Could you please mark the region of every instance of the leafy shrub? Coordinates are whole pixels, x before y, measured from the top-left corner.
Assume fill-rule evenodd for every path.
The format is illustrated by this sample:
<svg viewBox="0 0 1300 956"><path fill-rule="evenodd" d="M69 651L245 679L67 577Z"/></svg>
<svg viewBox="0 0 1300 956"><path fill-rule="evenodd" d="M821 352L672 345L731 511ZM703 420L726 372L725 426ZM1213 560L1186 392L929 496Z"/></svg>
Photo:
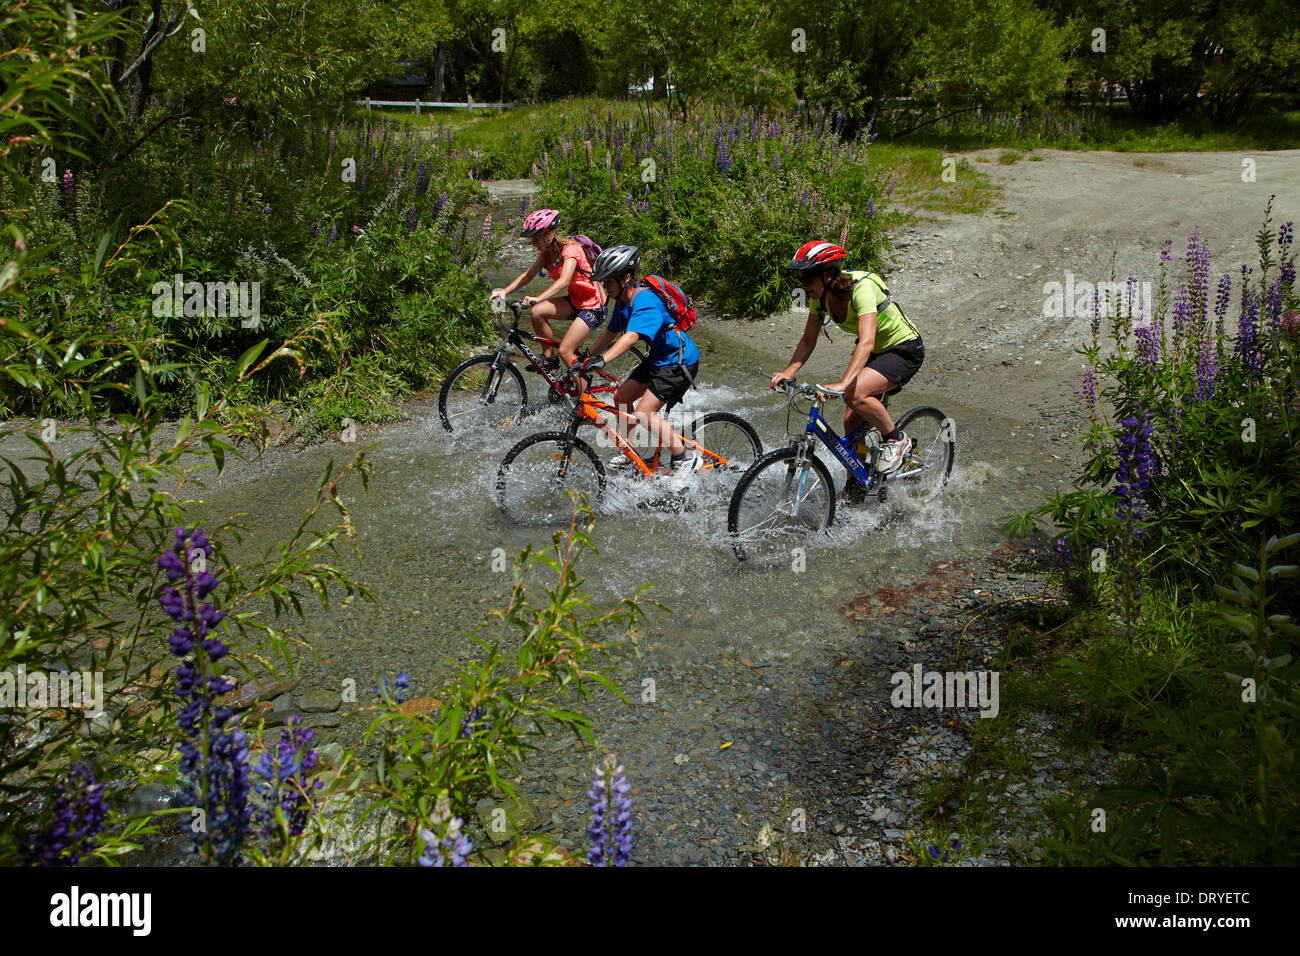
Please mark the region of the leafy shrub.
<svg viewBox="0 0 1300 956"><path fill-rule="evenodd" d="M1072 491L1008 522L1012 535L1031 534L1042 517L1053 520L1063 574L1073 581L1093 634L1086 650L1052 665L1047 678L1079 725L1105 729L1133 757L1121 783L1101 789L1087 809L1111 812L1116 821L1100 838L1074 818L1053 846L1062 861L1182 862L1294 863L1300 850L1293 839L1300 816L1300 770L1294 758L1300 730L1296 717L1299 592L1296 569L1280 553L1296 544L1294 502L1300 498L1300 450L1294 437L1300 405L1300 325L1297 321L1292 222L1273 232L1268 211L1257 239L1260 257L1257 278L1249 265L1240 269L1236 329L1225 327L1234 291L1232 273L1211 286L1211 251L1198 231L1188 239L1185 282L1170 289L1171 241L1162 250L1158 304L1149 322L1117 302L1110 303L1112 352L1103 356L1096 298L1092 340L1085 349L1084 401L1092 424L1086 436L1089 458ZM1106 600L1119 605L1119 621L1104 613Z"/></svg>
<svg viewBox="0 0 1300 956"><path fill-rule="evenodd" d="M876 217L882 189L867 172L870 135L849 132L843 117L823 110L774 114L723 106L704 107L685 123L653 108L618 113L598 101L580 100L547 121L547 147L538 159L544 203L565 212L566 220L604 245L635 244L642 249L642 271L663 273L681 283L691 295L705 297L726 312L763 313L789 306L789 285L781 269L800 244L814 237L842 243L854 253L853 266L864 266L876 258L882 237Z"/></svg>

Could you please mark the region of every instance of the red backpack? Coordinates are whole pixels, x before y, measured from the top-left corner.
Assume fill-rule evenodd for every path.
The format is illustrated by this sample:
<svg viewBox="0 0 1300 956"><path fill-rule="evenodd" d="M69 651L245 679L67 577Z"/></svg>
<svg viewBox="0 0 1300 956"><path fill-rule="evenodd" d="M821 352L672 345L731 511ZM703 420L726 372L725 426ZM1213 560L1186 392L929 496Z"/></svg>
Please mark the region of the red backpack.
<svg viewBox="0 0 1300 956"><path fill-rule="evenodd" d="M691 298L675 284L655 275L647 275L638 284L638 288L648 288L661 300L673 321L675 328L680 332L687 332L696 324L696 312Z"/></svg>

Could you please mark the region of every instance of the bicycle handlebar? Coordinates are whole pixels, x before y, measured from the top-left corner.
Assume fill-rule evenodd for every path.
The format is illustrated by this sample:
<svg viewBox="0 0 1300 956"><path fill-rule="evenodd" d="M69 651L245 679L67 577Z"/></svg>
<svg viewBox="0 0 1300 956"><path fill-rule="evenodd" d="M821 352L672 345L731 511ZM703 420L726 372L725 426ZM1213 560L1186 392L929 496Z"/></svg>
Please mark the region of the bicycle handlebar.
<svg viewBox="0 0 1300 956"><path fill-rule="evenodd" d="M818 384L812 384L800 383L793 379L787 379L782 382L781 386L791 398L797 393L815 397L820 394L843 399L845 391L837 391ZM759 374L770 381L771 377L760 368Z"/></svg>

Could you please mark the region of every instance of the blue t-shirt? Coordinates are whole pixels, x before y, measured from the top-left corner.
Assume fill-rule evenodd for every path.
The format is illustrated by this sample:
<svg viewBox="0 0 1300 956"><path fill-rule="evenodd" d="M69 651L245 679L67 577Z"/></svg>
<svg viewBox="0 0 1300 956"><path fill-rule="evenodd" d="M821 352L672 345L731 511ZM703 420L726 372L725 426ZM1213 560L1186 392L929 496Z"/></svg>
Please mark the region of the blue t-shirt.
<svg viewBox="0 0 1300 956"><path fill-rule="evenodd" d="M655 293L649 289L642 289L635 294L630 308L620 300L615 303L608 329L615 337L632 330L649 343L649 362L655 366L692 365L700 360L700 351L688 334L677 330L667 309Z"/></svg>

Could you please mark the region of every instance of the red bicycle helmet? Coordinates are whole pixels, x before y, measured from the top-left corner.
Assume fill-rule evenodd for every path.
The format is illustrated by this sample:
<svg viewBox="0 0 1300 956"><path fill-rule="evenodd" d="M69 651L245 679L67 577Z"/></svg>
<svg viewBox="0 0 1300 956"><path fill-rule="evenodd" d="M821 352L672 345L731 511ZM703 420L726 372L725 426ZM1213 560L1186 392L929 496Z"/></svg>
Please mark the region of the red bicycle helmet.
<svg viewBox="0 0 1300 956"><path fill-rule="evenodd" d="M539 209L528 215L524 221L521 236L527 238L537 235L558 226L561 214L556 210L550 209Z"/></svg>
<svg viewBox="0 0 1300 956"><path fill-rule="evenodd" d="M814 269L819 269L824 266L844 260L848 254L844 247L823 241L809 241L802 245L787 268L791 271L799 272Z"/></svg>

